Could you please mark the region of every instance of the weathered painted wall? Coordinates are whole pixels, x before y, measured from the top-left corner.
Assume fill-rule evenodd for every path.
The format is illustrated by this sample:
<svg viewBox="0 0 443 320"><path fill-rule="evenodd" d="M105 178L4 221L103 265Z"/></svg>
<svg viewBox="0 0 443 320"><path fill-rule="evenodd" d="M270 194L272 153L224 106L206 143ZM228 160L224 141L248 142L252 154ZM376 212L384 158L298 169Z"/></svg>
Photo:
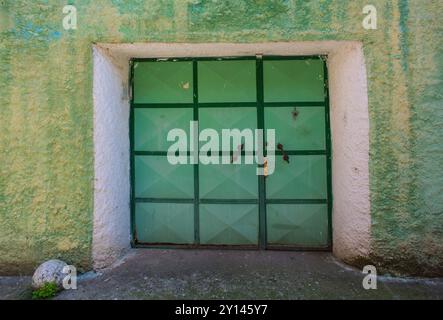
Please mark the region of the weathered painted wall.
<svg viewBox="0 0 443 320"><path fill-rule="evenodd" d="M370 260L386 271L398 273L433 275L443 274L443 176L440 171L443 167L443 25L441 19L443 4L440 0L377 0L369 1L378 8L378 30L367 31L361 27L362 9L369 2L365 0L307 1L303 0L209 1L200 0L154 1L83 0L69 2L78 8L78 30L65 31L62 26L64 1L46 1L2 0L0 8L0 160L1 166L0 189L0 273L28 272L38 263L50 257L59 257L86 269L91 266L93 170L92 43L97 42L249 42L318 40L363 40L368 75L370 126L370 176L372 231L371 256L348 262L359 265Z"/></svg>

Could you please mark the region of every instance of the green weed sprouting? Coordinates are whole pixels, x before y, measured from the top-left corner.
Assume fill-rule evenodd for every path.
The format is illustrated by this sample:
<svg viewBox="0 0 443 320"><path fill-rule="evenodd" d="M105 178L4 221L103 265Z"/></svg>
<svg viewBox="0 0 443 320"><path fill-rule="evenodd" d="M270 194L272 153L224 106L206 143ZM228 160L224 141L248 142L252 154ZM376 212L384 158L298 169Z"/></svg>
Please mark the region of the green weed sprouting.
<svg viewBox="0 0 443 320"><path fill-rule="evenodd" d="M58 287L56 283L54 282L48 282L43 285L43 286L39 288L34 290L32 293L32 299L46 299L54 297L57 293L58 291Z"/></svg>

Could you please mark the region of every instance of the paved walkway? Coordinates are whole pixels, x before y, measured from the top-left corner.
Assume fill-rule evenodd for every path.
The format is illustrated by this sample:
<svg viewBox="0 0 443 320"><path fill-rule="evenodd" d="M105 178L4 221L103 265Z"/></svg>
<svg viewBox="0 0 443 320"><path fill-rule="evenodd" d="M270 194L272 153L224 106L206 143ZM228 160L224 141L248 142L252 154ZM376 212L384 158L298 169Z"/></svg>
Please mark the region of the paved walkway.
<svg viewBox="0 0 443 320"><path fill-rule="evenodd" d="M408 279L384 277L378 277L378 288L374 290L365 290L362 286L363 275L360 271L341 264L330 253L316 252L248 251L224 250L177 250L139 249L132 251L118 264L97 274L87 274L81 277L78 283L78 289L65 291L59 294L55 299L443 299L443 279ZM29 277L16 277L12 278L0 278L0 298L21 298L29 296Z"/></svg>

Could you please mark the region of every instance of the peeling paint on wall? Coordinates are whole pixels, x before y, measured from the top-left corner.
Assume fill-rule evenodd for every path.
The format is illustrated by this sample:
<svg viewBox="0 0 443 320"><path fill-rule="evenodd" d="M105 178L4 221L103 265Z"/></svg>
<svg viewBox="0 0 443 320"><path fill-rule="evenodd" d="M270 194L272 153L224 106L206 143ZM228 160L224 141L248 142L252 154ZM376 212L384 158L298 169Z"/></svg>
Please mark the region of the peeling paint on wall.
<svg viewBox="0 0 443 320"><path fill-rule="evenodd" d="M233 1L175 0L121 1L117 0L69 1L77 7L78 30L63 30L63 5L58 1L2 0L0 8L0 119L0 171L0 273L28 272L43 260L58 257L87 270L91 265L93 162L92 43L97 42L261 42L319 40L363 40L368 73L370 116L370 173L372 232L372 253L368 259L387 272L429 275L443 274L443 176L440 171L443 166L443 30L440 14L443 9L442 1L373 0L378 12L378 29L369 31L360 27L363 16L361 11L368 1L237 0Z"/></svg>

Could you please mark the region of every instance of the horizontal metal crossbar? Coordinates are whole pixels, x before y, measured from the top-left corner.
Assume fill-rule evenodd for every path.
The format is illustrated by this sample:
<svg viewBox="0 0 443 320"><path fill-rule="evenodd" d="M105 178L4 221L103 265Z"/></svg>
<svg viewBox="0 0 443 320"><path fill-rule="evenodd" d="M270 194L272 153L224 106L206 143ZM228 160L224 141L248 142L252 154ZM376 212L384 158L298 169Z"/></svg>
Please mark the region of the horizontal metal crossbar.
<svg viewBox="0 0 443 320"><path fill-rule="evenodd" d="M258 199L200 199L200 204L258 204Z"/></svg>
<svg viewBox="0 0 443 320"><path fill-rule="evenodd" d="M213 56L211 57L164 57L142 58L132 58L131 61L134 62L170 62L189 61L187 62L196 61L222 61L251 60L255 60L258 58L255 56ZM261 57L264 61L269 60L315 60L322 59L324 56L314 55L292 56L267 55Z"/></svg>
<svg viewBox="0 0 443 320"><path fill-rule="evenodd" d="M135 108L182 108L193 108L195 104L191 103L132 103L132 106Z"/></svg>
<svg viewBox="0 0 443 320"><path fill-rule="evenodd" d="M266 203L269 204L325 204L328 202L327 199L266 199Z"/></svg>
<svg viewBox="0 0 443 320"><path fill-rule="evenodd" d="M215 56L211 57L166 57L144 58L132 58L131 61L136 62L177 62L182 61L186 62L199 61L231 61L240 60L238 61L245 60L254 60L257 58L254 56L224 56L222 57L218 56Z"/></svg>
<svg viewBox="0 0 443 320"><path fill-rule="evenodd" d="M282 152L283 151L276 150L275 153L275 155L282 155L284 154L297 156L300 155L325 155L327 154L327 150L290 150Z"/></svg>
<svg viewBox="0 0 443 320"><path fill-rule="evenodd" d="M135 202L140 203L194 203L194 199L188 198L147 198L137 197L136 199L135 197Z"/></svg>
<svg viewBox="0 0 443 320"><path fill-rule="evenodd" d="M324 57L320 55L315 55L295 56L285 56L273 55L269 55L267 56L263 56L263 59L264 61L269 60L316 60L323 59Z"/></svg>
<svg viewBox="0 0 443 320"><path fill-rule="evenodd" d="M327 204L327 199L266 199L266 204ZM259 199L212 199L209 198L205 199L199 199L199 204L258 204ZM194 203L194 198L147 198L139 197L134 199L138 203Z"/></svg>
<svg viewBox="0 0 443 320"><path fill-rule="evenodd" d="M238 108L247 107L254 108L258 105L257 104L254 100L254 102L226 102L220 103L222 102L204 103L200 103L200 102L197 104L199 108L226 108L233 107Z"/></svg>
<svg viewBox="0 0 443 320"><path fill-rule="evenodd" d="M282 107L324 107L326 102L322 101L285 101L283 102L264 102L264 107L275 107L273 108Z"/></svg>
<svg viewBox="0 0 443 320"><path fill-rule="evenodd" d="M281 102L264 102L264 107L271 107L275 108L282 107L325 107L325 101L283 101ZM249 107L249 108L257 106L257 102L219 102L197 103L198 108L242 108ZM195 104L191 103L132 103L133 107L138 109L149 108L193 108Z"/></svg>
<svg viewBox="0 0 443 320"><path fill-rule="evenodd" d="M275 150L275 156L279 156L284 154L297 156L306 155L326 155L328 150L293 150L283 151ZM165 151L133 151L134 155L139 156L167 156L169 152ZM234 151L221 151L212 153L203 152L199 152L200 155L212 156L213 155L224 156L222 155L230 156L234 154ZM247 152L243 151L237 155L245 156L247 155L254 156L258 153L254 152ZM183 155L190 156L192 152L187 152L179 153L175 153L176 156Z"/></svg>

